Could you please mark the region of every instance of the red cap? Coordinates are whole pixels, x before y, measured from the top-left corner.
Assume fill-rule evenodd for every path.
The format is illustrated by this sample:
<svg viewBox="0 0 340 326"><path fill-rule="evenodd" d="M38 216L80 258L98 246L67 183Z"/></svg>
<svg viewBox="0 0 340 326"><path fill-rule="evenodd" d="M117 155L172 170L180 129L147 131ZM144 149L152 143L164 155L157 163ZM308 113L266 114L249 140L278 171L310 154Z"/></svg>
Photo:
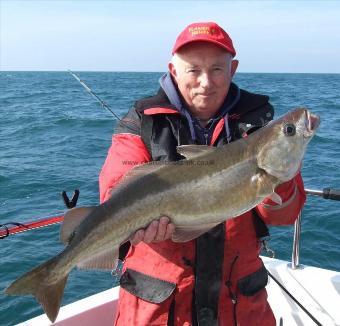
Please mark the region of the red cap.
<svg viewBox="0 0 340 326"><path fill-rule="evenodd" d="M236 54L232 41L228 34L217 24L213 22L205 22L201 23L194 23L187 26L178 36L172 51L172 55L179 50L183 46L189 43L197 41L203 41L212 43L220 46L227 50L234 57Z"/></svg>

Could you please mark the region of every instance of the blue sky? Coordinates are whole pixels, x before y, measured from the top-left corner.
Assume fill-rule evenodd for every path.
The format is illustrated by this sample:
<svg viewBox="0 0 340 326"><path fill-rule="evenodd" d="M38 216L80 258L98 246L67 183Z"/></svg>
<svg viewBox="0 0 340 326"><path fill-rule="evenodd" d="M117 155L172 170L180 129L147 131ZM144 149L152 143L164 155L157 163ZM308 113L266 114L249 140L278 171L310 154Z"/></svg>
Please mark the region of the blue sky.
<svg viewBox="0 0 340 326"><path fill-rule="evenodd" d="M88 0L30 1L0 0L0 70L48 70L103 71L165 71L169 60L172 46L179 32L189 23L197 21L216 21L232 36L240 63L238 72L319 72L340 73L340 1L154 1L92 1Z"/></svg>

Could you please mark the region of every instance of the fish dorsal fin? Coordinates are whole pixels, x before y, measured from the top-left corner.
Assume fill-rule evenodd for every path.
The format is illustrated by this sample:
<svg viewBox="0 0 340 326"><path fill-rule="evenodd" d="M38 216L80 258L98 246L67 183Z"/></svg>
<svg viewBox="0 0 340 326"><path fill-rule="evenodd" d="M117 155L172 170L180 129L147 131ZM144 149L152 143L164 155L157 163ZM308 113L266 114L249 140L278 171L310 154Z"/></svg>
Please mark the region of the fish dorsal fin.
<svg viewBox="0 0 340 326"><path fill-rule="evenodd" d="M119 183L116 187L112 189L112 193L111 194L116 191L130 183L134 180L138 178L156 171L162 167L162 165L161 164L157 164L158 161L154 161L147 163L138 165L134 167L125 174L121 179Z"/></svg>
<svg viewBox="0 0 340 326"><path fill-rule="evenodd" d="M142 164L136 166L126 173L122 179L121 183L129 182L133 179L156 171L162 166L161 162L155 161L153 161L148 163Z"/></svg>
<svg viewBox="0 0 340 326"><path fill-rule="evenodd" d="M188 159L191 159L204 154L211 153L215 151L216 151L216 147L205 145L180 145L182 146L177 146L177 153L178 153Z"/></svg>
<svg viewBox="0 0 340 326"><path fill-rule="evenodd" d="M67 211L65 215L64 216L64 221L60 229L60 239L63 244L67 245L70 241L72 237L72 235L77 226L92 212L95 207L76 207L78 208L73 208Z"/></svg>
<svg viewBox="0 0 340 326"><path fill-rule="evenodd" d="M175 242L186 242L194 239L205 233L217 225L221 223L219 222L217 223L211 223L202 225L194 226L176 226L174 233L172 235L172 241Z"/></svg>
<svg viewBox="0 0 340 326"><path fill-rule="evenodd" d="M112 248L109 248L109 250L103 251L77 264L77 267L81 269L85 269L106 270L112 270L116 268L118 260L118 249L115 250L113 246Z"/></svg>

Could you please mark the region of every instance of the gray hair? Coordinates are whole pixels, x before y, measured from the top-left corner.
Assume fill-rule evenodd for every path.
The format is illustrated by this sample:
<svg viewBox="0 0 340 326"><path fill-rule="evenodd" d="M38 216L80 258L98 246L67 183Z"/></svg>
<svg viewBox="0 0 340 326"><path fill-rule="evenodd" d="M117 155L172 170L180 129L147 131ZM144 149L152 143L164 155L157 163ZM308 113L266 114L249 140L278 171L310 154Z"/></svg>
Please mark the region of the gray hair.
<svg viewBox="0 0 340 326"><path fill-rule="evenodd" d="M178 61L180 57L180 56L177 52L175 53L174 54L171 59L171 62L174 66L176 69ZM231 65L233 57L231 53L227 52L226 53L227 59L229 63L229 70L231 69Z"/></svg>

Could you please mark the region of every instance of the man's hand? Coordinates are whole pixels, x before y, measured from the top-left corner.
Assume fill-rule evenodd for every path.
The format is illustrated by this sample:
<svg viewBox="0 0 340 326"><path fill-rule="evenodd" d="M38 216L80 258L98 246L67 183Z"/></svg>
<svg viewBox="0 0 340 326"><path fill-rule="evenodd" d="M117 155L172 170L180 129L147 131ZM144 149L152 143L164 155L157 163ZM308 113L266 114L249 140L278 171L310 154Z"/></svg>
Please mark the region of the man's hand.
<svg viewBox="0 0 340 326"><path fill-rule="evenodd" d="M174 232L175 228L174 224L170 223L169 217L163 216L159 220L155 220L149 224L146 229L141 229L135 232L130 239L131 245L135 245L142 241L146 243L157 242L163 241L171 238L173 232Z"/></svg>

